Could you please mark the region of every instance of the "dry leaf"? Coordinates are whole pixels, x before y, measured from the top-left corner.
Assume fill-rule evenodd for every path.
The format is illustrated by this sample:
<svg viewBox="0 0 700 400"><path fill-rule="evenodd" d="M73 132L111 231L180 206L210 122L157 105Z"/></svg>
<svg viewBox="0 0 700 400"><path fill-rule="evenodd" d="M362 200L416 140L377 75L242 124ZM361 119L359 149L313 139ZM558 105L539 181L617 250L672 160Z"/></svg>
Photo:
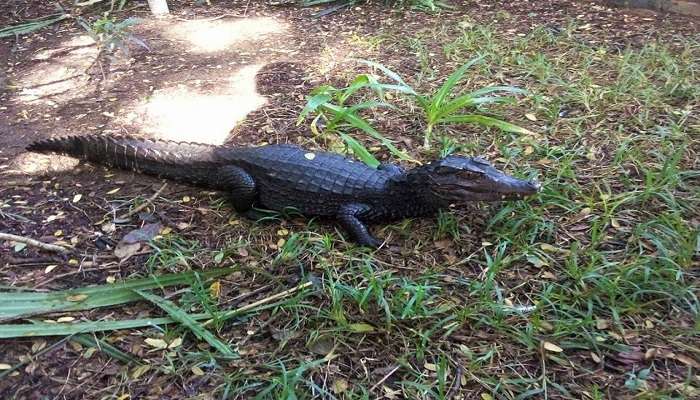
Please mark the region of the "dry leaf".
<svg viewBox="0 0 700 400"><path fill-rule="evenodd" d="M601 319L597 319L596 322L596 328L600 330L604 330L609 328L609 323L607 320Z"/></svg>
<svg viewBox="0 0 700 400"><path fill-rule="evenodd" d="M138 367L134 369L131 375L133 380L134 379L138 379L139 378L151 368L150 365L146 364L144 365L138 366Z"/></svg>
<svg viewBox="0 0 700 400"><path fill-rule="evenodd" d="M57 266L58 265L48 265L43 272L47 274L54 270Z"/></svg>
<svg viewBox="0 0 700 400"><path fill-rule="evenodd" d="M114 255L122 261L127 259L135 254L139 251L141 247L141 243L124 243L120 242L116 247L114 251Z"/></svg>
<svg viewBox="0 0 700 400"><path fill-rule="evenodd" d="M202 376L205 374L203 370L197 366L193 366L191 369L192 373L197 376Z"/></svg>
<svg viewBox="0 0 700 400"><path fill-rule="evenodd" d="M334 381L332 385L332 391L336 394L340 394L346 391L348 391L347 390L349 386L347 380L343 379L344 378L339 378Z"/></svg>
<svg viewBox="0 0 700 400"><path fill-rule="evenodd" d="M145 341L146 344L157 349L164 349L168 348L168 344L165 340L161 339L151 338L146 338Z"/></svg>
<svg viewBox="0 0 700 400"><path fill-rule="evenodd" d="M553 343L546 341L545 340L542 344L544 349L548 351L558 353L563 352L563 349L557 345Z"/></svg>
<svg viewBox="0 0 700 400"><path fill-rule="evenodd" d="M534 150L533 146L526 146L524 153L525 155L529 155L533 153L534 151Z"/></svg>
<svg viewBox="0 0 700 400"><path fill-rule="evenodd" d="M114 189L113 189L107 192L108 195L114 194L118 192L121 188L116 188Z"/></svg>
<svg viewBox="0 0 700 400"><path fill-rule="evenodd" d="M528 120L533 121L537 121L537 119L535 115L531 113L526 113L525 116Z"/></svg>
<svg viewBox="0 0 700 400"><path fill-rule="evenodd" d="M217 280L211 284L209 289L211 297L218 299L220 297L221 291L221 285L220 281Z"/></svg>
<svg viewBox="0 0 700 400"><path fill-rule="evenodd" d="M178 337L174 339L167 345L168 350L169 349L173 349L179 347L183 342L182 338L180 337Z"/></svg>
<svg viewBox="0 0 700 400"><path fill-rule="evenodd" d="M424 362L424 367L425 369L430 371L435 372L437 371L437 367L435 364L426 362L425 364Z"/></svg>
<svg viewBox="0 0 700 400"><path fill-rule="evenodd" d="M73 203L76 203L80 201L82 197L82 194L78 194L74 195L74 196L72 200Z"/></svg>

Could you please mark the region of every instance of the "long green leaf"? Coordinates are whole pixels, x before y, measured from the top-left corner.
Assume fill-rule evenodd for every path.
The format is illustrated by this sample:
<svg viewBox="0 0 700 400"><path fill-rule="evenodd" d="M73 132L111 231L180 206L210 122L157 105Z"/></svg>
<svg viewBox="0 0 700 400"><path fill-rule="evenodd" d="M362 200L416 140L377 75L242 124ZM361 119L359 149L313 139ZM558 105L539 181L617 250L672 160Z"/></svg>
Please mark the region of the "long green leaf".
<svg viewBox="0 0 700 400"><path fill-rule="evenodd" d="M502 97L492 96L474 97L470 94L466 94L458 97L452 100L440 108L434 117L434 121L430 122L437 122L441 119L446 117L462 109L469 107L473 107L484 104L503 103L513 101L513 97Z"/></svg>
<svg viewBox="0 0 700 400"><path fill-rule="evenodd" d="M340 137L343 139L348 146L359 159L367 165L373 168L377 168L380 164L380 163L360 142L348 135L341 132L339 132Z"/></svg>
<svg viewBox="0 0 700 400"><path fill-rule="evenodd" d="M345 113L343 117L346 121L356 128L361 130L378 140L394 155L404 160L415 161L405 153L399 150L387 139L377 131L367 122L363 119L355 114L351 113ZM323 106L338 113L343 113L345 110L335 105L327 104Z"/></svg>
<svg viewBox="0 0 700 400"><path fill-rule="evenodd" d="M30 33L41 29L45 27L61 21L70 17L65 14L55 17L47 17L47 19L36 20L31 22L24 23L0 29L0 38L13 36Z"/></svg>
<svg viewBox="0 0 700 400"><path fill-rule="evenodd" d="M495 118L482 115L456 115L458 116L453 116L442 119L441 122L452 123L473 123L485 126L491 126L499 128L504 131L516 133L529 134L533 134L533 132L518 126Z"/></svg>
<svg viewBox="0 0 700 400"><path fill-rule="evenodd" d="M113 346L103 340L97 339L90 335L83 334L79 335L76 335L70 338L72 340L86 346L93 347L113 358L126 363L138 363L137 359Z"/></svg>
<svg viewBox="0 0 700 400"><path fill-rule="evenodd" d="M445 100L451 91L462 78L468 69L476 63L482 60L484 56L480 56L471 60L452 73L438 91L435 96L432 100L431 105L434 111L438 110Z"/></svg>
<svg viewBox="0 0 700 400"><path fill-rule="evenodd" d="M416 94L415 90L404 81L400 76L400 75L381 64L371 61L359 59L357 61L378 69L382 71L387 76L397 82L402 87L403 87L410 92L407 93Z"/></svg>
<svg viewBox="0 0 700 400"><path fill-rule="evenodd" d="M191 283L194 278L194 272L186 272L131 280L119 283L45 293L27 292L0 292L0 320L16 319L25 316L56 312L76 311L111 306L140 300L141 297L134 293L133 290L142 290ZM209 279L229 274L236 268L224 268L207 271L201 274L204 278Z"/></svg>
<svg viewBox="0 0 700 400"><path fill-rule="evenodd" d="M300 114L297 120L297 125L301 124L308 114L315 111L320 106L330 101L332 97L326 93L320 93L311 97Z"/></svg>
<svg viewBox="0 0 700 400"><path fill-rule="evenodd" d="M164 317L160 318L150 318L115 321L94 321L74 323L50 323L40 322L32 324L0 324L0 339L6 338L23 337L57 336L74 335L83 333L129 329L143 327L152 327L177 322L171 318ZM208 314L189 315L196 320L203 320L212 317Z"/></svg>
<svg viewBox="0 0 700 400"><path fill-rule="evenodd" d="M216 349L222 354L229 357L235 357L237 354L231 350L229 346L214 335L202 326L191 316L169 300L154 294L140 290L135 290L140 296L156 305L168 313L171 318L186 326L200 339L207 341L210 345Z"/></svg>

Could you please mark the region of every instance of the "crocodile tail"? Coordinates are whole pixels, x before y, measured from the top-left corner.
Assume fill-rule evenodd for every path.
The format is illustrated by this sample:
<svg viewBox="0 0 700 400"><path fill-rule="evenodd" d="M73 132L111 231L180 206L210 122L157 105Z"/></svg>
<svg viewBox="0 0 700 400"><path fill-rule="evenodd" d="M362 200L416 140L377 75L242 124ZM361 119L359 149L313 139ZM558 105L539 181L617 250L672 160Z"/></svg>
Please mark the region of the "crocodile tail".
<svg viewBox="0 0 700 400"><path fill-rule="evenodd" d="M170 179L190 184L209 186L213 187L217 186L215 169L224 164L217 158L217 153L224 148L210 145L182 142L143 139L125 136L118 136L88 135L86 136L66 136L41 140L34 142L27 147L28 151L43 153L56 153L73 157L104 165Z"/></svg>

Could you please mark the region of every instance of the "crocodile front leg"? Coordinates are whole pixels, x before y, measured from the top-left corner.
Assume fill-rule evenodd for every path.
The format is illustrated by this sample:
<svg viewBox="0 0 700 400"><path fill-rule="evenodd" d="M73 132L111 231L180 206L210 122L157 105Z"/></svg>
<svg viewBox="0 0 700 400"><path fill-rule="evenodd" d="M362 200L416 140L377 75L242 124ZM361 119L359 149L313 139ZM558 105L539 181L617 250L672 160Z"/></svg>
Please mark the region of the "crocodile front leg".
<svg viewBox="0 0 700 400"><path fill-rule="evenodd" d="M257 197L257 190L255 181L251 175L241 168L233 165L227 165L219 168L217 172L220 177L220 184L226 191L230 200L237 212L244 214L251 211Z"/></svg>
<svg viewBox="0 0 700 400"><path fill-rule="evenodd" d="M360 216L370 210L369 205L358 203L351 203L342 206L339 211L337 218L342 227L346 230L357 243L361 245L375 248L380 246L382 242L371 235L365 223L361 221Z"/></svg>

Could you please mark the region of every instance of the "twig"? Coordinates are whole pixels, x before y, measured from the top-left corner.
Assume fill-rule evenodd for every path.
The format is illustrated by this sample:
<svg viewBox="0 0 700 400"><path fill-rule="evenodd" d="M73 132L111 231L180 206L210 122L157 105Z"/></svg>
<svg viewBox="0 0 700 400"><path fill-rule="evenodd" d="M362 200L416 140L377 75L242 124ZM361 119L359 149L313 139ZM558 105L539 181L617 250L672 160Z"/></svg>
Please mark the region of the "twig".
<svg viewBox="0 0 700 400"><path fill-rule="evenodd" d="M151 197L150 197L143 203L126 213L122 215L117 218L119 220L123 220L128 218L132 216L141 211L150 205L162 192L168 185L166 181Z"/></svg>
<svg viewBox="0 0 700 400"><path fill-rule="evenodd" d="M370 392L372 392L375 390L392 375L400 368L400 365L397 365L389 371L383 378L370 388Z"/></svg>
<svg viewBox="0 0 700 400"><path fill-rule="evenodd" d="M445 399L449 400L453 398L461 384L461 380L463 375L463 371L462 366L458 364L457 366L455 379L452 385L445 398Z"/></svg>
<svg viewBox="0 0 700 400"><path fill-rule="evenodd" d="M71 249L57 245L45 243L31 238L0 232L0 240L14 241L15 242L24 243L30 246L37 247L44 250L62 253L67 253L71 252Z"/></svg>
<svg viewBox="0 0 700 400"><path fill-rule="evenodd" d="M220 318L228 318L245 312L255 308L263 304L271 302L288 296L289 295L306 288L312 285L312 282L306 282L295 287L271 296L241 307L234 310L229 311L220 316ZM213 322L215 320L208 320L201 325L205 326Z"/></svg>

